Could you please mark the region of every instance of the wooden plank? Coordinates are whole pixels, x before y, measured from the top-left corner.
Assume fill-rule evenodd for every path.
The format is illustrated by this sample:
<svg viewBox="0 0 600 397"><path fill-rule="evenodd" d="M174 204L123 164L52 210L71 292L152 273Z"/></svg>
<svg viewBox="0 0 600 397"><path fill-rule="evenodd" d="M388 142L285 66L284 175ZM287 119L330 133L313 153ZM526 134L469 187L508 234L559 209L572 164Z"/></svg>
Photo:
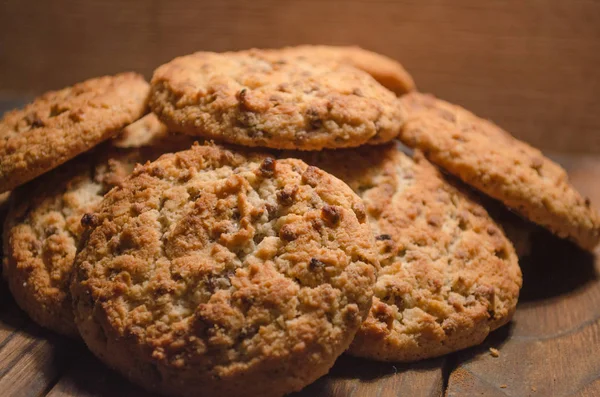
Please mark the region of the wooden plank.
<svg viewBox="0 0 600 397"><path fill-rule="evenodd" d="M379 396L399 396L432 397L441 395L442 383L441 365L444 359L433 360L413 365L398 365L370 362L350 357L341 357L328 375L306 388L302 392L289 395L294 397L315 396L340 396L357 397L366 395ZM150 395L139 388L127 382L124 378L105 367L88 352L82 352L74 364L57 383L46 396L51 397L76 396L80 397L125 395L133 397Z"/></svg>
<svg viewBox="0 0 600 397"><path fill-rule="evenodd" d="M291 395L297 397L316 397L339 396L357 397L366 396L389 397L409 396L420 397L436 397L442 395L443 385L443 365L447 359L441 358L410 364L381 363L345 356L341 356L329 374L300 392Z"/></svg>
<svg viewBox="0 0 600 397"><path fill-rule="evenodd" d="M460 355L461 365L451 373L447 393L447 397L471 395L482 393L486 395L539 396L574 396L583 393L600 393L600 384L598 380L600 372L600 358L598 354L598 339L600 335L600 321L596 320L581 326L571 331L548 337L524 337L509 333L505 333L508 338L504 341L500 338L493 338L484 345ZM497 358L493 357L485 350L491 344L499 348L501 355ZM517 323L523 318L517 318Z"/></svg>
<svg viewBox="0 0 600 397"><path fill-rule="evenodd" d="M7 293L5 286L3 285L2 307L0 313L0 390L3 396L32 396L41 395L57 380L70 356L66 348L70 344L79 342L70 341L52 334L42 329L29 320L24 312L17 308L15 303Z"/></svg>
<svg viewBox="0 0 600 397"><path fill-rule="evenodd" d="M252 47L270 47L302 43L357 44L397 58L413 73L420 88L465 106L484 117L491 118L516 135L540 147L556 150L600 153L600 113L596 111L600 80L600 2L590 0L518 0L496 1L464 0L388 0L259 1L225 0L216 2L185 0L160 1L136 0L124 2L113 0L57 0L50 2L27 0L6 0L0 3L0 91L39 91L63 86L91 76L132 69L149 75L156 66L175 56L198 50L225 50Z"/></svg>
<svg viewBox="0 0 600 397"><path fill-rule="evenodd" d="M482 345L456 355L456 366L450 376L446 393L448 397L483 393L490 396L585 396L600 395L600 287L600 258L580 250L572 244L560 240L543 231L537 231L533 238L531 255L522 262L524 284L515 318L510 327L497 331ZM600 203L600 158L584 157L577 160L564 156L554 156L568 168L573 183L595 203ZM488 350L491 346L500 350L500 356L494 359Z"/></svg>
<svg viewBox="0 0 600 397"><path fill-rule="evenodd" d="M105 397L122 396L135 397L142 396L151 397L152 395L132 384L116 373L105 366L88 351L81 347L77 352L77 358L50 391L48 392L47 397L70 397L74 396L81 397Z"/></svg>

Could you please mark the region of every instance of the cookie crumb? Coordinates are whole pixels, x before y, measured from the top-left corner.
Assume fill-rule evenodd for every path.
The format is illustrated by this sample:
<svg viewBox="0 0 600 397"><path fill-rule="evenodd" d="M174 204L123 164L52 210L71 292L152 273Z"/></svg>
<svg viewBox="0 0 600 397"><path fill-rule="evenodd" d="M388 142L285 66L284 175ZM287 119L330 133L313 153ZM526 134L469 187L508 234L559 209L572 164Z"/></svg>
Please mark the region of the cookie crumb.
<svg viewBox="0 0 600 397"><path fill-rule="evenodd" d="M504 389L508 387L507 386L506 384L502 384L501 386L500 384L500 388Z"/></svg>
<svg viewBox="0 0 600 397"><path fill-rule="evenodd" d="M531 390L534 392L538 391L537 390L537 388L535 386L531 386Z"/></svg>
<svg viewBox="0 0 600 397"><path fill-rule="evenodd" d="M490 347L489 349L490 353L491 356L495 358L499 357L500 353L498 349Z"/></svg>

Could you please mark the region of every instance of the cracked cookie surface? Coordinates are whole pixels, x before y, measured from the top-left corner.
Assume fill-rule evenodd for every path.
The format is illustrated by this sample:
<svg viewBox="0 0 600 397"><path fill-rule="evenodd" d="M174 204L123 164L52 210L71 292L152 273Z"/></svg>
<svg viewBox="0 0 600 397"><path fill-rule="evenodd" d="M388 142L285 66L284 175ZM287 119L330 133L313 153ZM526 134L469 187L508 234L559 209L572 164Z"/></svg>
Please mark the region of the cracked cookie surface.
<svg viewBox="0 0 600 397"><path fill-rule="evenodd" d="M325 374L350 343L369 310L377 261L374 241L361 200L341 181L296 159L277 160L266 155L212 145L195 146L190 150L167 155L136 170L126 182L106 195L93 219L91 228L75 261L75 276L71 287L78 327L89 348L108 364L145 388L176 396L252 395L279 396L300 389Z"/></svg>
<svg viewBox="0 0 600 397"><path fill-rule="evenodd" d="M540 151L517 139L491 122L480 118L463 108L425 94L411 93L400 98L407 119L398 138L405 144L422 150L431 161L475 188L500 201L529 220L547 228L560 237L570 239L585 249L592 249L600 240L600 216L588 200L581 196L570 183L566 171L560 166L543 155Z"/></svg>
<svg viewBox="0 0 600 397"><path fill-rule="evenodd" d="M17 188L13 191L4 232L4 247L3 274L17 303L37 323L65 335L77 336L69 290L69 285L74 257L83 232L82 215L93 212L105 193L122 182L133 170L135 164L155 159L165 152L189 148L193 141L188 137L164 137L161 130L150 130L134 123L120 136L124 140L133 133L132 143L140 143L140 127L149 136L155 136L154 142L148 137L144 142L153 146L124 149L118 149L106 143Z"/></svg>
<svg viewBox="0 0 600 397"><path fill-rule="evenodd" d="M283 50L254 50L225 53L200 52L177 58L157 69L152 80L151 108L172 130L246 146L259 146L280 149L317 150L325 148L355 147L367 143L379 143L391 140L398 134L402 122L401 109L394 94L382 86L367 73L335 59L309 56L305 53Z"/></svg>
<svg viewBox="0 0 600 397"><path fill-rule="evenodd" d="M490 332L508 322L514 313L522 281L522 276L514 249L501 230L482 207L450 183L417 151L413 159L400 152L393 143L375 147L301 154L304 160L342 179L363 199L379 250L380 269L374 289L373 304L368 317L361 327L349 350L349 354L384 361L413 361L445 354L481 343Z"/></svg>
<svg viewBox="0 0 600 397"><path fill-rule="evenodd" d="M107 76L91 79L60 90L47 92L22 109L6 113L0 122L0 192L8 191L52 169L114 135L123 127L141 117L146 110L149 86L142 76L134 73L124 73L113 76Z"/></svg>

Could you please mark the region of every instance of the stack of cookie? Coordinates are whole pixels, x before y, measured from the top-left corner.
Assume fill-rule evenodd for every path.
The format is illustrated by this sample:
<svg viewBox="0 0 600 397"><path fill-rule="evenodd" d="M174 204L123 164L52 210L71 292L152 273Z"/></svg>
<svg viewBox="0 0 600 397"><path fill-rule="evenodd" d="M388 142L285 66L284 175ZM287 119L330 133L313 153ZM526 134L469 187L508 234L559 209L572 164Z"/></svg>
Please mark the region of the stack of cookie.
<svg viewBox="0 0 600 397"><path fill-rule="evenodd" d="M4 228L3 274L17 303L40 325L82 340L101 360L143 387L169 395L282 395L300 389L327 373L342 352L375 360L408 362L438 356L481 343L491 331L509 322L515 310L522 279L515 248L467 185L499 201L526 218L589 250L600 241L600 217L569 183L565 171L536 150L462 108L414 91L412 77L395 61L358 48L303 46L290 48L219 53L201 52L173 60L155 71L150 85L134 73L93 79L59 91L47 93L23 109L7 113L0 123L0 192L12 190Z"/></svg>

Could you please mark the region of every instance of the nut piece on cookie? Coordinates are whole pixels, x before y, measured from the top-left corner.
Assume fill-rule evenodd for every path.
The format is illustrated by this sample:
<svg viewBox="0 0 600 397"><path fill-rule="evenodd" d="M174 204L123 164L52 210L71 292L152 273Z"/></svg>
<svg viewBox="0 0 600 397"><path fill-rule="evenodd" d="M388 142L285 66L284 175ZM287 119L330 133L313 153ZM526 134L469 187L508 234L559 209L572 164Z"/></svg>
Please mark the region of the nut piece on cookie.
<svg viewBox="0 0 600 397"><path fill-rule="evenodd" d="M37 98L24 108L6 113L0 121L0 192L8 191L54 168L116 134L125 126L139 118L146 112L149 86L142 76L135 73L123 73L113 76L107 76L91 79L61 90L48 92Z"/></svg>
<svg viewBox="0 0 600 397"><path fill-rule="evenodd" d="M137 168L129 179L106 195L96 213L97 217L75 260L74 280L71 286L77 326L89 348L106 363L145 388L175 396L279 396L299 390L328 372L337 357L347 349L371 306L373 284L378 263L373 235L363 216L357 215L364 205L346 184L321 170L294 159L275 159L271 156L212 145L196 145L187 151L164 155L156 161Z"/></svg>
<svg viewBox="0 0 600 397"><path fill-rule="evenodd" d="M397 97L381 85L367 73L332 57L313 57L302 51L281 50L254 50L224 53L201 52L177 58L157 69L152 80L151 108L169 128L192 135L247 146L258 146L281 149L318 150L325 148L355 147L368 143L382 143L395 138L403 122Z"/></svg>
<svg viewBox="0 0 600 397"><path fill-rule="evenodd" d="M600 241L600 215L569 182L568 175L563 168L543 155L540 151L517 139L491 122L480 118L461 107L422 93L410 93L400 98L401 106L407 119L398 138L408 146L422 150L429 160L473 187L498 200L531 221L547 228L560 237L570 239L584 249L593 249Z"/></svg>
<svg viewBox="0 0 600 397"><path fill-rule="evenodd" d="M417 151L413 160L401 152L393 143L374 147L311 153L285 153L285 156L299 156L309 164L319 167L343 180L363 199L368 220L374 232L379 250L380 269L374 289L373 305L370 312L349 349L349 354L384 361L413 361L445 354L481 343L490 332L508 322L515 311L522 279L517 257L512 245L483 208L464 192L452 184Z"/></svg>
<svg viewBox="0 0 600 397"><path fill-rule="evenodd" d="M349 64L368 73L383 86L394 92L398 95L402 95L415 90L415 84L412 77L399 62L380 54L355 46L336 46L314 45L302 45L300 46L283 48L290 53L304 54L311 57L317 57L325 59L333 59L340 62Z"/></svg>
<svg viewBox="0 0 600 397"><path fill-rule="evenodd" d="M65 335L76 337L78 333L74 323L72 305L69 289L73 260L85 228L94 225L94 211L105 193L122 182L133 170L136 164L156 159L165 152L189 148L193 141L188 137L162 136L158 135L155 139L147 139L155 145L139 148L117 149L109 143L104 143L14 190L5 225L3 274L17 303L38 324ZM161 131L149 131L150 136Z"/></svg>

